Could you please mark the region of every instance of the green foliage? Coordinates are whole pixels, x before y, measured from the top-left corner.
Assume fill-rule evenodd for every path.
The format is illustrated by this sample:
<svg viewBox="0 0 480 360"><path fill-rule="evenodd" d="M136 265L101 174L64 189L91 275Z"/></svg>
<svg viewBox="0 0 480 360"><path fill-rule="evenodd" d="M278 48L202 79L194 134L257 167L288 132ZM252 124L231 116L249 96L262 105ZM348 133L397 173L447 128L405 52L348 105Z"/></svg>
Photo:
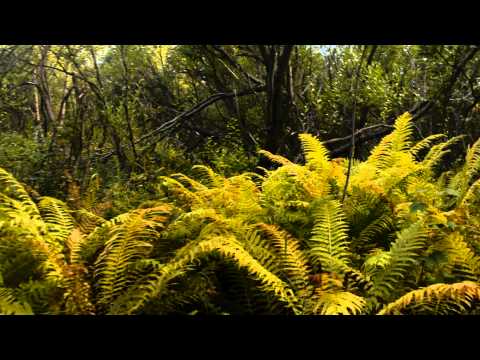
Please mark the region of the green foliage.
<svg viewBox="0 0 480 360"><path fill-rule="evenodd" d="M451 141L435 144L423 158L421 152L441 137L437 136L414 143L411 118L408 113L399 117L393 131L378 144L366 161L354 161L346 201L340 202L346 179L346 162L330 159L326 149L316 137L303 134L300 138L305 153L306 165L300 165L264 150L259 153L281 166L260 176L248 173L227 177L205 165L194 166L191 176L179 173L161 177L154 187L157 198L107 220L87 209L72 210L62 201L48 197L31 198L23 186L7 171L0 169L0 272L3 281L0 291L0 312L7 314L288 314L326 315L341 314L430 314L475 313L480 291L477 284L480 274L480 241L478 205L478 146L474 145L467 152L464 165L439 178L434 170L438 158Z"/></svg>
<svg viewBox="0 0 480 360"><path fill-rule="evenodd" d="M0 135L0 164L2 164L2 168L6 169L18 178L31 183L34 181L36 166L41 159L42 147L39 143L34 140L13 132L2 132Z"/></svg>
<svg viewBox="0 0 480 360"><path fill-rule="evenodd" d="M323 271L330 272L338 272L335 266L337 262L348 264L350 256L348 238L348 227L341 209L341 204L335 200L327 200L318 206L318 210L314 210L314 216L315 222L312 231L312 235L309 241L310 245L310 254L314 260L314 263L320 263Z"/></svg>

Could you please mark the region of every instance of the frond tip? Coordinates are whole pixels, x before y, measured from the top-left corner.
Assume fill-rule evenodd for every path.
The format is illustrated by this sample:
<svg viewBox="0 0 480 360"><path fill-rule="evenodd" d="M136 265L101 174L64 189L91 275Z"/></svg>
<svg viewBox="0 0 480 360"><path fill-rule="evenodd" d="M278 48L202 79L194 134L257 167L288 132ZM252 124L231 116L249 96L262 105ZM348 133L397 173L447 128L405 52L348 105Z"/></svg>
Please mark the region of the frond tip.
<svg viewBox="0 0 480 360"><path fill-rule="evenodd" d="M316 138L310 134L300 134L299 138L304 150L305 158L308 166L311 166L318 169L327 169L330 165L329 153L326 147Z"/></svg>
<svg viewBox="0 0 480 360"><path fill-rule="evenodd" d="M317 289L314 299L316 300L311 310L313 314L328 315L358 315L362 313L366 304L366 302L364 298L347 291L321 291Z"/></svg>

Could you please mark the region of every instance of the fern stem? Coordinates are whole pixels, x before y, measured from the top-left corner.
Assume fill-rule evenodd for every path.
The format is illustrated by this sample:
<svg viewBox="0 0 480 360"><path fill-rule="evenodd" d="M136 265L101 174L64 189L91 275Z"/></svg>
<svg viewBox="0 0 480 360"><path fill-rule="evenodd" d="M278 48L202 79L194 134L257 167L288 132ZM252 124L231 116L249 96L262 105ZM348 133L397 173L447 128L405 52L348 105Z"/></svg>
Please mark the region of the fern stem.
<svg viewBox="0 0 480 360"><path fill-rule="evenodd" d="M362 53L359 63L356 70L355 80L353 85L354 89L353 98L354 98L353 107L352 121L351 126L352 130L351 141L351 148L348 165L347 175L343 191L342 200L342 204L345 200L348 186L351 172L351 168L354 155L355 147L355 123L356 119L355 118L357 99L358 86L358 82L360 74L361 67L367 50L367 46L365 46Z"/></svg>

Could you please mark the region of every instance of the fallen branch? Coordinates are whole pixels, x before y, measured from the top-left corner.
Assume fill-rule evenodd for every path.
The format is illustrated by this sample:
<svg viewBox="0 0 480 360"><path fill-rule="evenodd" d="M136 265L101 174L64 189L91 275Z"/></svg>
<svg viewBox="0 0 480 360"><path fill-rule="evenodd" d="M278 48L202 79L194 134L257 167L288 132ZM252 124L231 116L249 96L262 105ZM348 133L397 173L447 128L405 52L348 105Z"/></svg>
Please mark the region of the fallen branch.
<svg viewBox="0 0 480 360"><path fill-rule="evenodd" d="M214 94L196 105L192 108L181 113L172 119L162 124L162 125L141 137L133 143L136 145L161 133L166 134L182 125L184 121L196 114L215 102L228 98L243 96L259 92L265 91L265 86L257 86L257 87L239 92L221 93ZM111 157L116 152L112 150L100 157L100 160L105 160Z"/></svg>

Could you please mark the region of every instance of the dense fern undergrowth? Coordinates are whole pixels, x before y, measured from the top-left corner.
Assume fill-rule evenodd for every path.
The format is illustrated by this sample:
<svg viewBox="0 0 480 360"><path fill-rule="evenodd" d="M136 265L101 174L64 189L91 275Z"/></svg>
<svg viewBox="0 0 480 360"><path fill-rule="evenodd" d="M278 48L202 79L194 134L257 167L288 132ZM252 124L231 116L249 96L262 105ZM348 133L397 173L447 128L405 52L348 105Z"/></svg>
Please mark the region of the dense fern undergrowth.
<svg viewBox="0 0 480 360"><path fill-rule="evenodd" d="M260 153L279 166L274 170L263 169L264 174L246 173L226 178L205 166L196 166L197 178L179 174L163 178L157 185L158 199L108 220L98 215L93 208L72 210L59 200L48 197L35 198L8 172L0 169L0 313L5 314L267 314L302 315L477 314L479 310L480 242L480 140L470 147L462 166L440 174L438 166L449 149L460 137L448 139L436 134L413 144L411 116L407 113L397 119L394 130L375 147L366 161L353 161L345 199L342 203L349 159L331 159L321 141L308 134L300 135L305 157L305 165L296 164L285 158L265 151Z"/></svg>

